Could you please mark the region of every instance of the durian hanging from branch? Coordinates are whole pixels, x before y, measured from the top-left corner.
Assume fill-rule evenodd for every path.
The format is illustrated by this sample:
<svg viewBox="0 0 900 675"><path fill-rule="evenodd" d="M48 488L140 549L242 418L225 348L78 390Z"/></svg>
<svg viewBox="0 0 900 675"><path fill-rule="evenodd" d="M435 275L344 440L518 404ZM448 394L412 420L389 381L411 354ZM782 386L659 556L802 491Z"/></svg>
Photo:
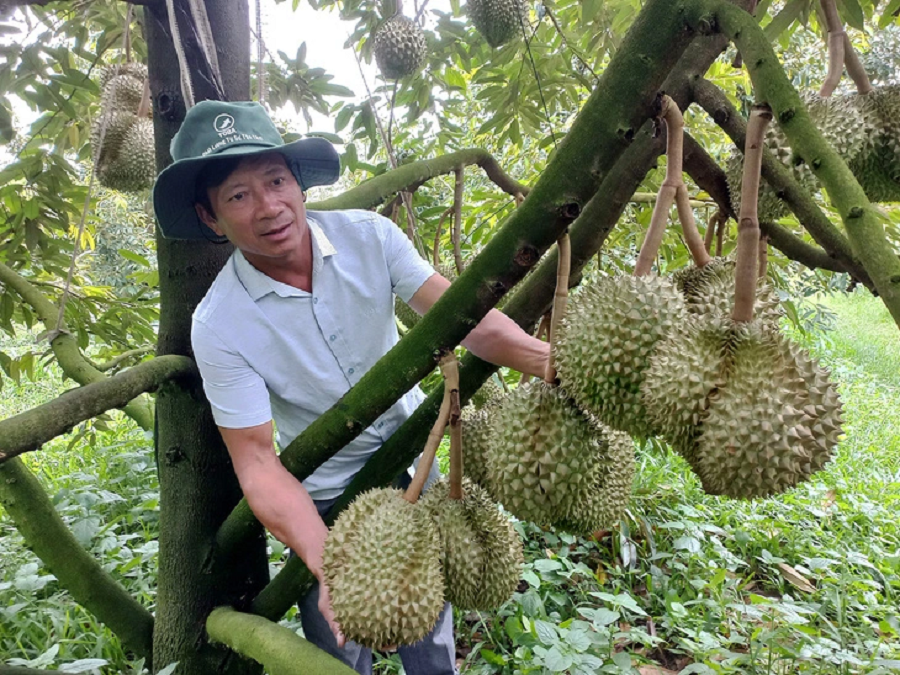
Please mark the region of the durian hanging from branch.
<svg viewBox="0 0 900 675"><path fill-rule="evenodd" d="M467 0L466 11L475 28L485 39L492 48L497 48L523 35L527 12L527 7L524 0Z"/></svg>
<svg viewBox="0 0 900 675"><path fill-rule="evenodd" d="M378 27L373 37L373 49L377 66L385 79L396 80L404 78L417 72L423 64L426 56L426 42L424 32L415 20L402 15L402 0L384 0L383 7L384 22Z"/></svg>
<svg viewBox="0 0 900 675"><path fill-rule="evenodd" d="M715 310L684 323L655 348L641 389L647 412L674 449L686 458L708 493L743 498L764 497L782 492L806 480L828 462L841 432L841 404L827 373L804 352L781 336L775 324L754 318L758 279L759 223L756 207L764 132L772 113L767 107L754 107L748 128L734 282L734 309L729 317Z"/></svg>

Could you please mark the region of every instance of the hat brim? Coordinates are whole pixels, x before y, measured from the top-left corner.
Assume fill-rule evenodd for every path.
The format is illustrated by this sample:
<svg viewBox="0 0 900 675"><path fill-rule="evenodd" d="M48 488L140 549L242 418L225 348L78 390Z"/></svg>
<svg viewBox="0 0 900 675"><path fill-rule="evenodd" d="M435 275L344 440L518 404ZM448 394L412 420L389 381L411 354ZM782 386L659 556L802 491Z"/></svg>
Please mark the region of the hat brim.
<svg viewBox="0 0 900 675"><path fill-rule="evenodd" d="M210 162L227 157L248 156L276 151L283 155L289 168L304 190L317 186L333 184L340 176L340 159L332 144L322 138L312 137L298 140L284 145L250 144L231 145L214 154L202 157L184 159L170 165L160 173L153 188L153 202L158 224L164 237L170 239L206 240L219 241L223 239L200 221L195 210L195 185L197 176Z"/></svg>

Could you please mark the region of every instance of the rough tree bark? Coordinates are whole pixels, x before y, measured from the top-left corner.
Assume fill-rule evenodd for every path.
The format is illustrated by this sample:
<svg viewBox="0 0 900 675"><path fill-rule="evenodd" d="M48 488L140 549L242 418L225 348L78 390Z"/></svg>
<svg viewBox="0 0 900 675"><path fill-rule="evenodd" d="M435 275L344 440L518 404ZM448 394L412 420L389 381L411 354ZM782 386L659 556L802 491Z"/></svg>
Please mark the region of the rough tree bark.
<svg viewBox="0 0 900 675"><path fill-rule="evenodd" d="M219 605L244 606L268 576L263 531L258 527L242 550L226 567L207 560L207 552L218 527L242 495L202 389L199 377L161 387L157 397L157 446L160 487L160 543L156 625L154 633L154 665L158 670L177 660L180 675L261 672L257 664L235 657L232 651L208 644L204 624L210 612ZM176 354L190 356L190 322L192 313L230 253L231 247L198 241L172 241L157 237L161 304L158 355ZM164 5L145 8L150 85L155 108L154 121L158 165L160 170L171 162L168 144L183 119L183 106L172 105L179 88L179 69ZM206 3L228 99L245 100L249 99L249 12L246 0ZM196 43L188 39L185 49L193 74L197 101L216 97L203 74L204 66ZM175 6L186 7L187 2L179 0Z"/></svg>

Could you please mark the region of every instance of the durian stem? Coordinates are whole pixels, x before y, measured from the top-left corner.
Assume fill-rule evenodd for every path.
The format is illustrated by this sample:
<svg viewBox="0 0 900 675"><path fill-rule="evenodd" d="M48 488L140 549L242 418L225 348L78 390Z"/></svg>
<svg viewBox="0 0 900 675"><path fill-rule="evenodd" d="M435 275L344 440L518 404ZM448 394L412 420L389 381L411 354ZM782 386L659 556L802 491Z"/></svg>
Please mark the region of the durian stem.
<svg viewBox="0 0 900 675"><path fill-rule="evenodd" d="M149 78L144 78L142 97L138 108L137 115L139 119L147 117L150 111L150 91Z"/></svg>
<svg viewBox="0 0 900 675"><path fill-rule="evenodd" d="M444 223L447 218L453 214L453 207L451 206L446 209L442 214L439 220L434 238L432 250L432 259L434 268L437 269L440 264L440 241Z"/></svg>
<svg viewBox="0 0 900 675"><path fill-rule="evenodd" d="M459 389L459 374L457 361L454 353L451 351L440 359L440 368L444 378L444 396L438 417L429 434L414 476L404 495L405 499L411 503L416 503L427 481L437 450L443 437L445 428L450 417L451 405L451 391Z"/></svg>
<svg viewBox="0 0 900 675"><path fill-rule="evenodd" d="M715 255L719 257L723 255L724 237L728 221L728 216L723 214L723 218L719 221L716 233L716 251Z"/></svg>
<svg viewBox="0 0 900 675"><path fill-rule="evenodd" d="M761 233L758 246L758 258L759 262L758 267L758 281L764 279L767 273L768 255L768 235Z"/></svg>
<svg viewBox="0 0 900 675"><path fill-rule="evenodd" d="M820 96L824 98L830 97L840 81L843 70L845 55L845 41L846 35L835 5L835 0L821 0L820 5L823 12L828 34L827 42L828 50L828 71L819 92Z"/></svg>
<svg viewBox="0 0 900 675"><path fill-rule="evenodd" d="M683 118L678 107L670 97L663 95L660 101L660 112L658 117L664 119L667 129L667 155L666 176L659 190L650 225L643 241L635 267L634 276L639 277L650 273L664 235L671 207L676 198L678 186L683 185L682 173L683 153Z"/></svg>
<svg viewBox="0 0 900 675"><path fill-rule="evenodd" d="M451 391L449 420L450 434L450 460L449 483L449 498L459 500L463 498L462 480L464 467L463 442L461 419L460 398L458 384L458 370L457 373L457 388Z"/></svg>
<svg viewBox="0 0 900 675"><path fill-rule="evenodd" d="M735 300L732 318L735 322L750 322L753 318L758 272L758 258L760 234L757 207L761 170L763 142L766 128L772 119L772 110L766 105L754 105L748 122L741 190L741 204L738 227L737 246L737 257L735 275Z"/></svg>
<svg viewBox="0 0 900 675"><path fill-rule="evenodd" d="M550 312L543 315L535 334L536 339L541 340L548 336L551 318ZM522 373L519 382L519 386L528 383L531 379L531 375L528 373Z"/></svg>
<svg viewBox="0 0 900 675"><path fill-rule="evenodd" d="M454 258L456 267L458 274L462 274L463 270L463 262L461 248L462 209L464 186L464 167L460 165L455 171L454 206L453 204L454 216L452 234L452 241Z"/></svg>
<svg viewBox="0 0 900 675"><path fill-rule="evenodd" d="M133 18L133 5L130 1L128 4L124 21L124 46L126 63L132 63L132 50L131 25Z"/></svg>
<svg viewBox="0 0 900 675"><path fill-rule="evenodd" d="M685 242L697 267L703 267L709 263L711 259L704 242L696 225L686 186L682 183L677 189L676 196L676 204L679 220L681 224Z"/></svg>
<svg viewBox="0 0 900 675"><path fill-rule="evenodd" d="M855 84L859 94L868 94L874 90L866 71L850 41L849 36L845 33L843 38L844 44L844 60L848 74Z"/></svg>
<svg viewBox="0 0 900 675"><path fill-rule="evenodd" d="M721 222L723 219L727 219L727 216L720 208L709 220L705 234L704 243L704 247L708 254L712 252L712 244L718 230L721 226Z"/></svg>
<svg viewBox="0 0 900 675"><path fill-rule="evenodd" d="M557 373L555 364L554 347L560 323L566 311L568 292L568 283L571 267L571 251L569 235L567 229L557 241L558 255L557 280L551 318L549 326L549 333L550 353L545 374L545 382L551 384L555 382Z"/></svg>

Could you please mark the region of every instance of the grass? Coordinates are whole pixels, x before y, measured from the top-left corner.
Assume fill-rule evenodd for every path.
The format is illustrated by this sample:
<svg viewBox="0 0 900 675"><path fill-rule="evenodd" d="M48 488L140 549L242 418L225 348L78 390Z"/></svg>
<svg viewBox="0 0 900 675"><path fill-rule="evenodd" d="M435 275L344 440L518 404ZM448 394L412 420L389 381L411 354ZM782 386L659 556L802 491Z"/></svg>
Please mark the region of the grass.
<svg viewBox="0 0 900 675"><path fill-rule="evenodd" d="M705 495L685 463L664 448L648 445L638 450L639 471L629 512L618 528L588 540L517 523L526 544L526 564L519 593L494 615L457 612L457 639L464 670L468 675L546 673L698 673L870 675L900 672L900 379L900 342L896 328L879 300L856 294L819 299L831 316L826 328L795 335L833 370L846 406L846 435L833 462L809 482L775 499L742 502ZM84 427L71 450L72 435L27 458L51 491L63 517L116 577L152 610L156 583L157 487L150 440L126 420ZM6 518L0 513L0 656L37 667L58 668L67 664L104 673L140 672L142 663L128 660L114 636L74 603L26 548ZM0 394L0 417L47 399L65 385L49 371L34 384L7 385ZM376 673L400 673L399 659L394 655L380 658Z"/></svg>

